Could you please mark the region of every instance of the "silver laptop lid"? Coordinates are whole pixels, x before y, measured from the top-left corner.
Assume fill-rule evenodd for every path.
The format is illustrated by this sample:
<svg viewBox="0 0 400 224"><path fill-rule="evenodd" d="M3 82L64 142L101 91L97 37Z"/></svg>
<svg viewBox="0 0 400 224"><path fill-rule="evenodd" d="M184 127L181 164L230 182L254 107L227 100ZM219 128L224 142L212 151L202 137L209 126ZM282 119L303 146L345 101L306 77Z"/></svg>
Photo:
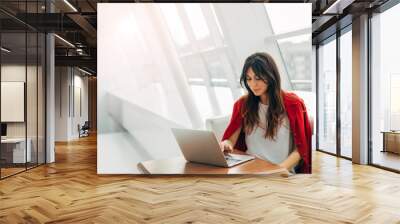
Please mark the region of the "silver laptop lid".
<svg viewBox="0 0 400 224"><path fill-rule="evenodd" d="M171 129L184 156L187 161L194 162L202 163L225 167L227 164L223 153L220 148L219 144L213 132L201 130L180 129L173 128Z"/></svg>

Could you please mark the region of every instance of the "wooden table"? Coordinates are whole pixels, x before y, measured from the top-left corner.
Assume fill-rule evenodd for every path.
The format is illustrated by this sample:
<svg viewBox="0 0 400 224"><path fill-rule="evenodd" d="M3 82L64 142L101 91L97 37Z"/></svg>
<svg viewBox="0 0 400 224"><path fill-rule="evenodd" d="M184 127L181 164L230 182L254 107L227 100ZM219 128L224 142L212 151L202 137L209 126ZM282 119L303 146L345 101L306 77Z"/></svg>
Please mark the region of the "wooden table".
<svg viewBox="0 0 400 224"><path fill-rule="evenodd" d="M240 164L230 168L219 167L210 165L189 162L184 159L184 157L175 157L170 159L158 160L153 160L141 162L137 165L138 169L144 174L272 174L279 173L286 174L287 172L286 170L276 165L264 160L257 158L253 160ZM235 153L242 154L242 153L235 150Z"/></svg>
<svg viewBox="0 0 400 224"><path fill-rule="evenodd" d="M27 162L31 162L32 151L31 153L32 142L31 138L7 138L5 139L1 139L1 144L2 150L1 159L5 160L4 164L5 163L14 164L24 164ZM27 147L25 148L26 143L27 143Z"/></svg>
<svg viewBox="0 0 400 224"><path fill-rule="evenodd" d="M398 131L384 131L380 133L383 133L383 148L382 152L390 152L400 154L400 132Z"/></svg>

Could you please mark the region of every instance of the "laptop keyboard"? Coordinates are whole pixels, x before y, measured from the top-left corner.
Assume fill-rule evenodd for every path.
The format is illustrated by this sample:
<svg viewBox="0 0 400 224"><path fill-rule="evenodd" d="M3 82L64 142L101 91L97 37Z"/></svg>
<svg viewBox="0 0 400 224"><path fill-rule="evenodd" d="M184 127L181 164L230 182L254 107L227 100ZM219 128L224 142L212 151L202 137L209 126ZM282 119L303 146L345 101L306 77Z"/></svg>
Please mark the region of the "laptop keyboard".
<svg viewBox="0 0 400 224"><path fill-rule="evenodd" d="M236 159L229 155L225 155L225 159L229 162L238 162L243 160Z"/></svg>

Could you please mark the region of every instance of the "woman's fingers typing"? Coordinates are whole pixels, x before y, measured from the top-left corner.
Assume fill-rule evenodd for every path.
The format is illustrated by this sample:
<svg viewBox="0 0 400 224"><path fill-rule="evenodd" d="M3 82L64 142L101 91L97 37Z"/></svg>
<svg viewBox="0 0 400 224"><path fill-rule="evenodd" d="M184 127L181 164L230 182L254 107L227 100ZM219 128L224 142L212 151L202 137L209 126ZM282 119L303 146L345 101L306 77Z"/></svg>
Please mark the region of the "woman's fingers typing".
<svg viewBox="0 0 400 224"><path fill-rule="evenodd" d="M231 144L227 144L224 151L229 152L227 153L232 153L233 152L233 148Z"/></svg>
<svg viewBox="0 0 400 224"><path fill-rule="evenodd" d="M222 142L221 141L220 146L222 151L225 152L233 152L233 147L231 143L228 141L226 140Z"/></svg>

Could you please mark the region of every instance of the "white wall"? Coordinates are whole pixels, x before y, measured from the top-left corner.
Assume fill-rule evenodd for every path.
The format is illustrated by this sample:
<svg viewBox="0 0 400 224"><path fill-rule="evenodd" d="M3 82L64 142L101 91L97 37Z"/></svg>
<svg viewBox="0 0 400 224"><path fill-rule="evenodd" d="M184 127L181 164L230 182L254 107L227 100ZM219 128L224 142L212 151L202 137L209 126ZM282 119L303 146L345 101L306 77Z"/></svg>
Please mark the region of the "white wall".
<svg viewBox="0 0 400 224"><path fill-rule="evenodd" d="M56 67L55 70L55 141L67 141L68 137L67 133L68 133L67 117L69 116L68 111L68 106L69 108L68 102L69 98L68 93L69 78L68 73L68 67Z"/></svg>
<svg viewBox="0 0 400 224"><path fill-rule="evenodd" d="M77 114L78 111L76 111L76 120L75 124L79 123L82 124L86 121L88 121L88 78L87 76L75 75L75 81L74 83L75 87L79 87L81 91L81 114Z"/></svg>
<svg viewBox="0 0 400 224"><path fill-rule="evenodd" d="M56 67L55 90L55 141L67 141L79 138L78 128L78 124L83 125L88 119L88 78L81 72L75 68L69 67ZM80 114L79 107L81 105L81 112Z"/></svg>
<svg viewBox="0 0 400 224"><path fill-rule="evenodd" d="M27 81L25 79L26 69L28 70L28 74L31 74L32 67L30 66L29 65L27 69L24 65L18 65L14 64L16 65L2 65L1 68L1 81L18 81L23 82ZM8 122L7 125L7 136L10 137L24 137L25 135L25 123L23 122ZM6 108L1 108L1 110L6 110Z"/></svg>
<svg viewBox="0 0 400 224"><path fill-rule="evenodd" d="M30 88L27 88L27 109L28 131L28 138L31 132L36 134L36 122L37 118L36 111L37 104L36 93L36 67L32 66L18 65L1 65L1 82L12 82L16 81L21 82L26 82L25 78L27 70L27 76ZM7 137L25 137L25 126L26 122L7 122ZM8 108L1 108L1 110L5 110Z"/></svg>

